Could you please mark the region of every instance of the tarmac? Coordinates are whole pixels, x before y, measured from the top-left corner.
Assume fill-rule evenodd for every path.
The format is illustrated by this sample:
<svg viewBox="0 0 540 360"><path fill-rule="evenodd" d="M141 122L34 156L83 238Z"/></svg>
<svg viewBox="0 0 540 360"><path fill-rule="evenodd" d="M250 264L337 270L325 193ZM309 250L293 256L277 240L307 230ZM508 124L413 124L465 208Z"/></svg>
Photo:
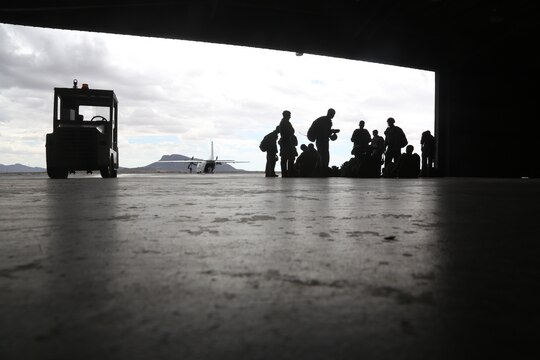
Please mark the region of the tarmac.
<svg viewBox="0 0 540 360"><path fill-rule="evenodd" d="M499 179L443 178L431 179L265 178L263 174L231 175L120 175L116 180L81 175L65 180L50 180L44 175L0 175L0 359L438 359L523 358L539 341L540 235L540 181L527 179Z"/></svg>

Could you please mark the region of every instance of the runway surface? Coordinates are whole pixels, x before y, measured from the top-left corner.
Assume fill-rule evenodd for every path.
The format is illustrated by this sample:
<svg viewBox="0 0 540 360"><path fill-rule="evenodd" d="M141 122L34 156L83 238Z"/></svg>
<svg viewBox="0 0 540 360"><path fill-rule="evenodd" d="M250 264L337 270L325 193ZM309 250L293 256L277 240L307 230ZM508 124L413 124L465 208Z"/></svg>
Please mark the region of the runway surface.
<svg viewBox="0 0 540 360"><path fill-rule="evenodd" d="M51 180L42 175L2 175L0 182L0 359L441 359L474 358L483 355L518 356L538 339L538 286L540 278L539 254L540 184L539 180L503 179L322 179L264 178L262 174L234 175L120 175L118 179L78 176L65 180Z"/></svg>

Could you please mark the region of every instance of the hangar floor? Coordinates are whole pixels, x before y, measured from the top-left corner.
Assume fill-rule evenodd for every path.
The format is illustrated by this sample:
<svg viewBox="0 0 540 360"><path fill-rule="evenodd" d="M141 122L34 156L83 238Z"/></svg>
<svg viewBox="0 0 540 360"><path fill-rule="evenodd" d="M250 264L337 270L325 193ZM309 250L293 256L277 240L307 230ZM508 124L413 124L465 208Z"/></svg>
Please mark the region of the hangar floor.
<svg viewBox="0 0 540 360"><path fill-rule="evenodd" d="M41 175L1 175L0 185L0 359L434 359L483 358L494 355L516 359L537 341L540 297L537 292L540 278L539 246L540 181L516 179L323 179L265 178L261 175L191 175L122 175L117 179L78 177L66 180L50 180Z"/></svg>

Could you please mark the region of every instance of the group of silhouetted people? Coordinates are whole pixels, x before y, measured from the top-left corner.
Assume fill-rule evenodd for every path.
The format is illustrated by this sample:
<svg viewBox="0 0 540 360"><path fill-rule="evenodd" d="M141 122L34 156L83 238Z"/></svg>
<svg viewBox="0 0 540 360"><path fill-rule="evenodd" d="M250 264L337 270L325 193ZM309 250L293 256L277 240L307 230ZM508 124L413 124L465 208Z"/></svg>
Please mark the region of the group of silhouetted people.
<svg viewBox="0 0 540 360"><path fill-rule="evenodd" d="M328 168L330 158L329 145L329 141L337 139L338 129L332 129L332 120L335 115L335 109L329 109L326 115L320 117L315 120L308 131L307 137L311 142L315 142L315 146L312 144L307 145L303 144L299 147L302 151L299 155L297 151L298 140L295 134L295 130L290 121L291 117L291 112L287 110L283 111L281 120L275 130L265 136L261 142L260 149L267 153L267 161L265 171L266 177L276 177L275 167L278 157L278 144L279 146L279 154L281 158L280 164L282 177L310 177L327 176L332 172Z"/></svg>
<svg viewBox="0 0 540 360"><path fill-rule="evenodd" d="M387 119L388 126L384 133L385 138L379 136L377 130L373 130L373 138L365 128L365 121L360 121L359 128L354 131L351 140L354 145L351 153L354 157L342 166L342 176L355 177L387 177L414 178L420 176L433 176L433 168L435 156L435 139L429 130L423 132L420 142L422 157L414 153L414 147L408 144L407 137L401 128L395 125L395 119L391 117ZM405 153L401 152L405 147Z"/></svg>
<svg viewBox="0 0 540 360"><path fill-rule="evenodd" d="M341 169L328 167L330 157L329 142L337 139L337 134L341 130L332 128L332 120L336 113L334 109L328 109L327 114L314 120L307 133L308 140L316 144L300 145L301 153L297 153L298 140L295 134L295 130L290 121L291 117L291 112L287 110L283 111L281 120L275 130L265 136L261 142L260 149L268 154L265 171L266 177L276 177L275 166L278 159L278 144L282 177L319 177L334 176L357 177L386 177L415 178L419 176L433 176L433 168L435 156L435 139L429 130L422 133L421 142L421 157L415 153L413 145L408 145L407 137L401 128L395 125L395 120L391 117L387 119L388 126L384 133L385 138L379 136L377 130L372 130L373 137L365 127L365 121L361 120L358 128L353 133L351 139L354 145L351 153L354 157L342 165ZM405 153L401 152L405 147Z"/></svg>

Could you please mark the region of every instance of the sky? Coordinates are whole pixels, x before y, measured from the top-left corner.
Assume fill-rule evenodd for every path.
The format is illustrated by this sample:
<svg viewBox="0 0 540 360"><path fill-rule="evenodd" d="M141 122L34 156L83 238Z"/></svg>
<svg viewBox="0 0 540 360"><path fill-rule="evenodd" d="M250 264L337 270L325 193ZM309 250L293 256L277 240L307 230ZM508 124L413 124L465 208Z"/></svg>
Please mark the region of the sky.
<svg viewBox="0 0 540 360"><path fill-rule="evenodd" d="M420 134L427 129L434 133L435 74L429 71L306 54L298 56L291 52L198 42L49 29L0 24L0 164L21 163L30 166L46 167L45 152L45 136L52 131L53 88L58 87L71 87L74 78L94 89L114 90L119 102L119 135L120 167L143 167L160 159L162 155L179 154L207 159L210 154L210 142L213 141L215 154L221 159L231 159L248 162L234 167L255 171L264 171L266 156L257 148L262 138L279 124L284 109L292 112L291 120L300 144L309 142L305 136L312 121L326 113L328 108L335 108L334 127L341 130L336 141L330 143L330 165L340 166L351 157L352 144L350 139L360 120L364 120L369 131L376 129L383 135L388 117L393 117L406 134L415 151L420 151Z"/></svg>

